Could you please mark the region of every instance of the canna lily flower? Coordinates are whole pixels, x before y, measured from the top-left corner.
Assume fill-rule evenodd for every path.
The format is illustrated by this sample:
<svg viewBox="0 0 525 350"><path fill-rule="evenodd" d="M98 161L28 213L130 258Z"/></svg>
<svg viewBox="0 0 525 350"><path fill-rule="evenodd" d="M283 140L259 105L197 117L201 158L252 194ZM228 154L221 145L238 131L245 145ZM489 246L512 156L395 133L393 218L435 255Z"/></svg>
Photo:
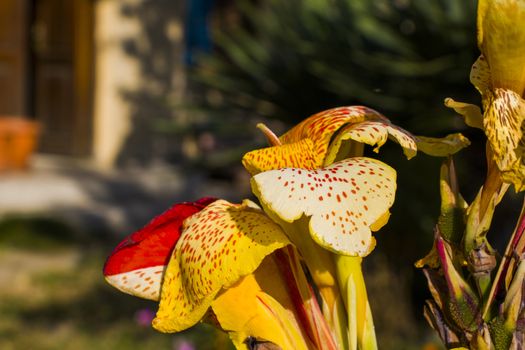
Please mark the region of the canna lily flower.
<svg viewBox="0 0 525 350"><path fill-rule="evenodd" d="M388 119L375 110L362 106L350 106L330 109L311 116L297 125L280 137L276 136L273 132L263 125L259 125L269 140L271 147L261 149L249 152L243 157L243 165L253 175L263 171L291 167L306 169L316 169L331 164L335 161L349 157L362 155L364 143L375 147L374 151L378 152L380 148L389 138L399 143L408 159L412 158L420 147L423 152L438 156L445 156L455 153L468 145L469 141L460 134L449 135L446 140L433 138L417 137L391 123Z"/></svg>
<svg viewBox="0 0 525 350"><path fill-rule="evenodd" d="M388 219L390 207L393 203L396 186L394 170L382 162L369 158L355 157L337 162L321 169L313 170L294 168L286 168L259 173L252 178L252 188L265 210L273 220L280 224L293 242L297 242L299 249L304 248L309 238L305 236L304 231L320 246L337 254L329 254L331 259L324 264L329 266L330 260L335 266L335 274L340 289L334 288L342 296L348 310L348 317L356 317L354 321L348 320L350 328L348 332L350 348L355 349L359 343L364 348L376 348L370 310L361 271L361 258L371 252L375 246L375 239L370 234L383 226ZM332 298L326 295L325 300L332 309L337 306L338 293ZM308 263L312 256L305 252L303 255L311 269L322 268Z"/></svg>
<svg viewBox="0 0 525 350"><path fill-rule="evenodd" d="M385 164L376 160L362 157L364 143L375 147L376 153L389 137L398 142L409 159L415 155L418 147L434 155L449 155L469 144L461 134L450 135L446 140L417 137L394 125L383 115L367 107L353 106L331 109L311 116L280 137L275 135L263 125L259 125L269 140L271 147L250 152L243 157L243 164L253 176L252 189L269 216L280 225L301 252L324 301L325 314L335 332L334 337L354 350L358 347L370 349L376 348L372 319L361 269L361 259L372 251L376 245L370 231L376 231L388 221L390 208L394 200L396 172ZM346 306L348 319L342 320L340 298ZM343 339L346 331L348 339Z"/></svg>
<svg viewBox="0 0 525 350"><path fill-rule="evenodd" d="M206 197L192 203L187 202L175 205L154 219L142 229L125 238L113 251L104 266L103 273L108 283L125 293L130 294L146 299L157 301L160 297L160 289L165 269L172 251L180 236L182 223L186 218L198 212L217 199Z"/></svg>
<svg viewBox="0 0 525 350"><path fill-rule="evenodd" d="M398 142L409 159L416 155L418 148L434 156L447 156L454 153L468 145L469 141L460 134L453 134L441 139L425 137L417 137L394 125L385 117L375 110L361 106L351 106L331 109L314 115L303 121L280 137L275 136L266 126L260 125L272 146L249 152L243 158L244 167L253 175L252 186L254 192L261 200L261 194L266 191L256 179L261 172L286 168L295 168L296 174L301 180L305 174L311 179L302 183L299 189L294 180L281 176L284 180L267 183L269 193L287 193L287 198L280 200L280 206L291 205L296 211L307 198L315 202L309 204L311 208L302 214L311 218L311 227L322 220L312 216L313 209L336 200L331 206L340 205L342 200L350 207L344 208L349 210L356 206L366 209L362 213L375 220L350 219L344 223L338 223L344 228L348 226L354 237L359 235L360 247L350 246L348 242L356 239L343 238L347 229L342 230L342 236L334 236L325 232L322 237L313 233L312 238L322 246L339 254L364 257L372 251L375 243L370 233L370 226L375 231L385 224L389 217L388 208L392 205L395 189L395 171L387 165L372 159L355 157L362 156L364 143L375 147L374 151L378 152L380 147L390 138ZM345 175L352 174L346 181L352 185L350 190L340 192L332 198L333 181L341 178L331 176L343 167ZM356 159L334 169L328 167L335 162L352 156ZM327 177L318 180L317 175L299 169L311 170L318 169ZM302 198L297 196L296 188L301 191L309 189L311 193L319 195L306 194ZM285 222L291 222L300 218L301 214L284 218ZM368 202L375 194L379 194L375 201ZM263 208L267 208L269 204L262 199ZM363 221L366 229L358 228ZM271 216L275 210L268 210ZM282 183L283 187L274 187Z"/></svg>
<svg viewBox="0 0 525 350"><path fill-rule="evenodd" d="M295 250L279 227L269 219L264 214L254 203L247 201L240 205L231 204L223 200L204 199L194 204L177 205L132 236L118 246L108 260L104 272L109 283L124 291L144 298L141 284L128 288L131 278L139 277L148 282L149 287L156 290L161 289L159 309L153 323L154 328L164 332L177 332L189 328L201 320L206 320L228 332L236 347L244 350L247 339L262 339L283 349L336 349L323 320L315 296L311 291L300 265L299 259ZM131 269L123 261L135 259L145 265L149 262L152 266L142 266L138 269ZM142 274L153 266L162 278L153 280ZM155 260L148 257L152 247L158 245L163 249ZM176 239L165 240L167 235ZM118 265L124 266L118 271ZM131 241L136 244L126 244Z"/></svg>
<svg viewBox="0 0 525 350"><path fill-rule="evenodd" d="M467 125L483 129L487 137L492 153L492 157L501 174L502 181L515 185L516 192L525 190L525 160L523 156L525 140L523 123L525 119L525 102L523 98L525 90L525 26L525 3L521 0L479 0L478 5L478 45L482 53L471 69L470 80L480 93L482 97L483 115L477 106L459 102L449 99L445 100L446 105L465 117Z"/></svg>
<svg viewBox="0 0 525 350"><path fill-rule="evenodd" d="M253 175L263 171L289 167L294 167L306 169L313 169L323 167L332 137L340 128L351 123L359 123L368 119L379 120L387 120L381 114L367 107L353 106L336 108L318 113L304 120L279 138L263 125L258 125L267 137L271 147L252 151L244 155L242 162L246 169Z"/></svg>

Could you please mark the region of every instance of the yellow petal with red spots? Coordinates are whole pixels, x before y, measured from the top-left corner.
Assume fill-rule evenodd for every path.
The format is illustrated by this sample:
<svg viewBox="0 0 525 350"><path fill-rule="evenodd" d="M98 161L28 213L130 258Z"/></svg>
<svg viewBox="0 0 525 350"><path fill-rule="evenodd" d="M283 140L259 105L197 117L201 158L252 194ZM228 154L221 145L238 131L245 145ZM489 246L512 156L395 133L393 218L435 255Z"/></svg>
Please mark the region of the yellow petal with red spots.
<svg viewBox="0 0 525 350"><path fill-rule="evenodd" d="M311 139L306 138L302 140L292 143L255 150L247 153L243 157L242 162L244 166L250 174L254 175L263 171L271 170L286 167L295 167L307 169L313 169L322 165L322 159L316 159L317 155L315 151L314 145Z"/></svg>
<svg viewBox="0 0 525 350"><path fill-rule="evenodd" d="M483 129L483 118L481 110L478 106L472 104L460 102L456 101L451 98L446 98L444 102L445 106L454 109L454 111L464 117L465 123L469 126L474 127L479 129Z"/></svg>
<svg viewBox="0 0 525 350"><path fill-rule="evenodd" d="M470 75L470 82L474 85L481 95L485 95L489 91L492 89L491 75L489 66L484 56L480 55L471 68Z"/></svg>
<svg viewBox="0 0 525 350"><path fill-rule="evenodd" d="M246 349L245 341L250 336L260 340L273 343L283 349L308 349L313 348L306 335L301 329L298 316L294 311L294 306L286 287L287 282L282 278L281 273L276 261L270 256L265 259L254 273L243 278L232 287L221 292L213 302L211 306L222 329L228 332L235 346L239 349Z"/></svg>
<svg viewBox="0 0 525 350"><path fill-rule="evenodd" d="M426 154L433 156L440 157L444 157L455 154L462 149L470 145L470 141L460 133L456 133L454 134L450 134L445 137L441 138L436 138L420 136L415 137L417 145L418 150Z"/></svg>
<svg viewBox="0 0 525 350"><path fill-rule="evenodd" d="M504 180L511 182L515 185L517 191L524 189L522 184L525 174L522 169L524 146L524 127L523 123L525 119L525 101L517 94L514 91L502 89L494 89L493 94L489 97L488 104L488 108L485 112L484 117L484 124L485 132L494 155L494 159L500 170L504 175Z"/></svg>
<svg viewBox="0 0 525 350"><path fill-rule="evenodd" d="M283 144L296 142L305 138L311 139L314 144L314 157L316 161L317 167L322 166L330 144L333 135L344 125L356 123L372 119L377 119L388 120L382 115L376 111L367 107L361 106L349 106L330 109L311 116L300 123L279 138ZM290 167L294 165L287 165Z"/></svg>
<svg viewBox="0 0 525 350"><path fill-rule="evenodd" d="M478 44L480 49L487 61L491 74L493 87L514 90L518 95L523 96L525 85L525 2L522 0L480 0L478 4Z"/></svg>
<svg viewBox="0 0 525 350"><path fill-rule="evenodd" d="M309 117L291 129L278 139L282 144L249 152L243 158L243 165L253 175L263 171L278 169L285 167L296 167L306 169L315 169L323 165L332 137L342 126L370 119L377 120L388 120L374 109L361 106L348 106L335 108L318 113Z"/></svg>
<svg viewBox="0 0 525 350"><path fill-rule="evenodd" d="M361 106L348 106L344 107L339 107L323 111L313 115L298 124L286 133L280 137L281 143L291 143L306 138L312 139L315 143L320 142L329 142L332 134L342 126L348 123L355 123L370 119L387 119L382 115L376 111L367 107Z"/></svg>
<svg viewBox="0 0 525 350"><path fill-rule="evenodd" d="M270 215L277 215L283 220L290 223L300 219L303 215L310 218L309 227L310 234L315 241L322 246L337 253L355 256L366 256L373 248L375 242L371 234L371 227L377 228L376 222L384 222L388 211L394 200L396 185L396 171L380 161L363 157L355 157L338 162L324 168L313 170L287 168L260 173L252 178L252 189Z"/></svg>
<svg viewBox="0 0 525 350"><path fill-rule="evenodd" d="M343 142L351 140L377 147L373 151L378 152L380 148L390 137L401 145L406 156L409 159L416 155L417 149L416 143L413 136L408 132L392 124L387 120L369 120L345 126L339 132L331 144L324 163L326 166L332 163L337 159L344 159L345 155L339 155Z"/></svg>
<svg viewBox="0 0 525 350"><path fill-rule="evenodd" d="M253 272L265 257L275 250L286 246L289 242L282 230L259 209L255 209L247 204L235 205L223 200L218 200L185 221L183 232L173 252L165 273L159 309L153 323L154 328L164 332L175 332L183 330L197 323L205 314L217 294L224 288L228 288L241 278Z"/></svg>

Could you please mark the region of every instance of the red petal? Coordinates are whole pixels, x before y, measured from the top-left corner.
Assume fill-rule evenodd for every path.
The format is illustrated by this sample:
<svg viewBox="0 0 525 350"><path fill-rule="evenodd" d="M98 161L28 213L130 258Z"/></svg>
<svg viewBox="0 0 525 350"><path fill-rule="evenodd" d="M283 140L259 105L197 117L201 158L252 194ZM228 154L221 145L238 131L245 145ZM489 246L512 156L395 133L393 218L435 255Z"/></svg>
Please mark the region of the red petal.
<svg viewBox="0 0 525 350"><path fill-rule="evenodd" d="M156 217L144 227L130 235L120 242L107 259L103 271L105 276L113 275L148 267L163 265L167 265L172 251L180 236L183 221L188 217L202 210L209 204L215 201L217 198L205 197L193 202L188 202L176 204L160 215Z"/></svg>

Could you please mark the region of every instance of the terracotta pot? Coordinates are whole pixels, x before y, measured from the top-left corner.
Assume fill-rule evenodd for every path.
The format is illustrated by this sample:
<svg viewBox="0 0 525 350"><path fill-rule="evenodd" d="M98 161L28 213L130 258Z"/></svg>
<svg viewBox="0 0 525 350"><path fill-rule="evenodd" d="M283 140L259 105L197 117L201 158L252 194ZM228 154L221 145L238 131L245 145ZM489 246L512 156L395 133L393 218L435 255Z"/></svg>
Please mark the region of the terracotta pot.
<svg viewBox="0 0 525 350"><path fill-rule="evenodd" d="M29 158L35 149L37 142L40 127L38 123L21 117L0 117L0 171L1 171L27 168Z"/></svg>

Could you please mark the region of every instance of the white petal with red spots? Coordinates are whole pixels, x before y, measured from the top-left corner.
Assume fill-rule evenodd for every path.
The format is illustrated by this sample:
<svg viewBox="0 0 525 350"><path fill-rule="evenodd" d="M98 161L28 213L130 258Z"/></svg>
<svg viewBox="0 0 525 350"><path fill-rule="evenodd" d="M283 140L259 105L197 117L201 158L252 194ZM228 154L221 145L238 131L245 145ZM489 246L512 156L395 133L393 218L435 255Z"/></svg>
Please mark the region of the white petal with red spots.
<svg viewBox="0 0 525 350"><path fill-rule="evenodd" d="M363 157L355 157L335 163L325 168L314 170L287 168L260 173L252 178L252 189L265 208L277 215L285 221L292 222L304 215L310 218L310 234L319 244L326 248L341 254L365 256L373 249L375 242L371 234L371 226L379 220L384 218L394 201L396 186L396 171L380 161Z"/></svg>
<svg viewBox="0 0 525 350"><path fill-rule="evenodd" d="M129 294L139 297L156 301L159 299L163 273L165 268L164 264L158 266L148 267L113 275L107 276L105 277L108 283L123 292Z"/></svg>
<svg viewBox="0 0 525 350"><path fill-rule="evenodd" d="M351 140L377 147L373 151L378 152L380 148L390 137L401 145L406 156L409 159L415 156L417 152L417 146L414 137L408 132L392 124L386 120L370 120L346 126L341 129L331 145L327 156L324 163L326 165L332 163L335 159L343 141L347 140Z"/></svg>

